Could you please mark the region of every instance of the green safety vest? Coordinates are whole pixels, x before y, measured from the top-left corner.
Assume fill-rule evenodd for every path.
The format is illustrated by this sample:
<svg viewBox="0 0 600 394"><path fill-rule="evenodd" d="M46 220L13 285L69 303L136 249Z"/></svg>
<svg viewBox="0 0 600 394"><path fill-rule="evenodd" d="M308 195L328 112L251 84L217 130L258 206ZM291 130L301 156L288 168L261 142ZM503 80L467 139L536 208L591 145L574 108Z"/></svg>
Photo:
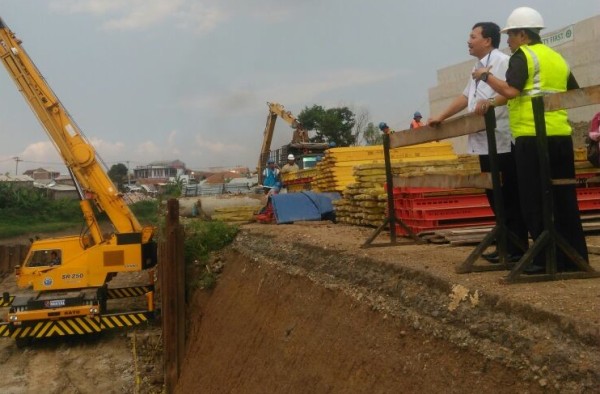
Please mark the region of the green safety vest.
<svg viewBox="0 0 600 394"><path fill-rule="evenodd" d="M536 136L531 97L549 93L564 92L567 88L567 82L570 72L569 66L561 55L547 46L542 44L530 45L524 45L520 47L526 57L528 70L528 78L520 95L508 101L508 105L510 127L514 138L522 136ZM550 136L570 136L572 132L566 109L549 112L545 112L546 134Z"/></svg>

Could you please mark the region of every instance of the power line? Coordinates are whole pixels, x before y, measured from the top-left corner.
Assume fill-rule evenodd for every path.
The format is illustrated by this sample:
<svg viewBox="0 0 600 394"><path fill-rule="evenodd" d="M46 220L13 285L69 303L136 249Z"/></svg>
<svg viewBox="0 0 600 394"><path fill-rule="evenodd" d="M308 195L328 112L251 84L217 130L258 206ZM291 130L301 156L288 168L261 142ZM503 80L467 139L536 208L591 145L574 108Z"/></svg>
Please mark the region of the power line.
<svg viewBox="0 0 600 394"><path fill-rule="evenodd" d="M15 161L15 176L19 175L18 174L18 163L24 160L22 160L17 156L13 157L13 158Z"/></svg>
<svg viewBox="0 0 600 394"><path fill-rule="evenodd" d="M19 160L19 162L28 163L42 164L55 165L64 165L64 163L62 162L49 162L41 161L25 160L18 156L16 156L14 157L9 158L2 160L0 160L0 162L4 162L12 160L15 160L17 157Z"/></svg>

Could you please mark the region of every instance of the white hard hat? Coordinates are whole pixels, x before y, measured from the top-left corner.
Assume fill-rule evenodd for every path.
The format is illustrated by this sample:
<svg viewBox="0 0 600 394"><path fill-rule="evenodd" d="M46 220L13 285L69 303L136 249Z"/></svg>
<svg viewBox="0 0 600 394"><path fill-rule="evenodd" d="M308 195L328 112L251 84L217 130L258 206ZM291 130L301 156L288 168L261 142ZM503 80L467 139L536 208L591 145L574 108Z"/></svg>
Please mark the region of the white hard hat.
<svg viewBox="0 0 600 394"><path fill-rule="evenodd" d="M540 30L544 28L544 22L541 14L537 11L529 7L519 7L512 11L507 20L506 25L501 31L501 33L505 33L509 30L516 29L523 29Z"/></svg>
<svg viewBox="0 0 600 394"><path fill-rule="evenodd" d="M289 160L295 160L295 158L293 154L289 154L287 158Z"/></svg>

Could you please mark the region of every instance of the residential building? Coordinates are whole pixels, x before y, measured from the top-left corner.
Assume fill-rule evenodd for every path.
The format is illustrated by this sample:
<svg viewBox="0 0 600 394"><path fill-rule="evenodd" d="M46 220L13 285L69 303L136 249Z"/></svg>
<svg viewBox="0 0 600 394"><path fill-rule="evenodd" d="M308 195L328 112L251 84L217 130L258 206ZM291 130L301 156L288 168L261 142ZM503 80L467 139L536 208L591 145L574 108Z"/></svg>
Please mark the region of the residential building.
<svg viewBox="0 0 600 394"><path fill-rule="evenodd" d="M23 174L31 177L36 181L45 180L54 180L60 176L60 172L49 169L42 168L26 170Z"/></svg>
<svg viewBox="0 0 600 394"><path fill-rule="evenodd" d="M165 183L169 181L169 179L180 177L186 175L187 171L184 163L179 160L172 161L160 161L152 162L146 165L137 166L137 167L133 169L134 177L139 184L150 184Z"/></svg>
<svg viewBox="0 0 600 394"><path fill-rule="evenodd" d="M33 178L27 175L10 176L6 175L0 175L0 183L6 183L11 185L14 189L23 188L28 188L30 189L34 187L34 182Z"/></svg>

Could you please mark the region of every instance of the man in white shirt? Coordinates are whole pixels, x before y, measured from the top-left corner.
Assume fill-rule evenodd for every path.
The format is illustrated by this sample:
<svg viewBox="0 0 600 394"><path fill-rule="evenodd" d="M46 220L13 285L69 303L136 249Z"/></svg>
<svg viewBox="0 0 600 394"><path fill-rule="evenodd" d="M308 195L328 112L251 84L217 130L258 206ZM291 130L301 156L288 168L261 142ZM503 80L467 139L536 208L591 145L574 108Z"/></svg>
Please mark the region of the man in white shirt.
<svg viewBox="0 0 600 394"><path fill-rule="evenodd" d="M299 171L299 167L296 163L295 161L295 157L293 154L289 154L287 158L287 163L283 166L281 170L281 174L290 173Z"/></svg>
<svg viewBox="0 0 600 394"><path fill-rule="evenodd" d="M444 111L428 120L428 125L435 127L443 121L466 108L470 112L484 114L489 108L494 107L496 118L496 144L499 169L501 173L502 194L506 217L507 228L518 237L523 246L527 245L528 234L521 213L517 183L517 174L515 162L512 152L513 146L506 105L506 99L498 94L483 80L475 81L470 75L468 82L462 94L456 97ZM493 22L479 22L474 25L470 34L468 42L469 54L479 59L473 69L484 67L491 67L495 76L504 76L508 67L509 56L498 50L500 39L500 27ZM486 130L468 135L468 153L479 155L480 167L482 172L490 172L490 165ZM508 241L508 262L515 262L519 260L523 253L522 249ZM492 262L499 262L497 251L482 256ZM485 190L491 207L495 209L492 190Z"/></svg>

